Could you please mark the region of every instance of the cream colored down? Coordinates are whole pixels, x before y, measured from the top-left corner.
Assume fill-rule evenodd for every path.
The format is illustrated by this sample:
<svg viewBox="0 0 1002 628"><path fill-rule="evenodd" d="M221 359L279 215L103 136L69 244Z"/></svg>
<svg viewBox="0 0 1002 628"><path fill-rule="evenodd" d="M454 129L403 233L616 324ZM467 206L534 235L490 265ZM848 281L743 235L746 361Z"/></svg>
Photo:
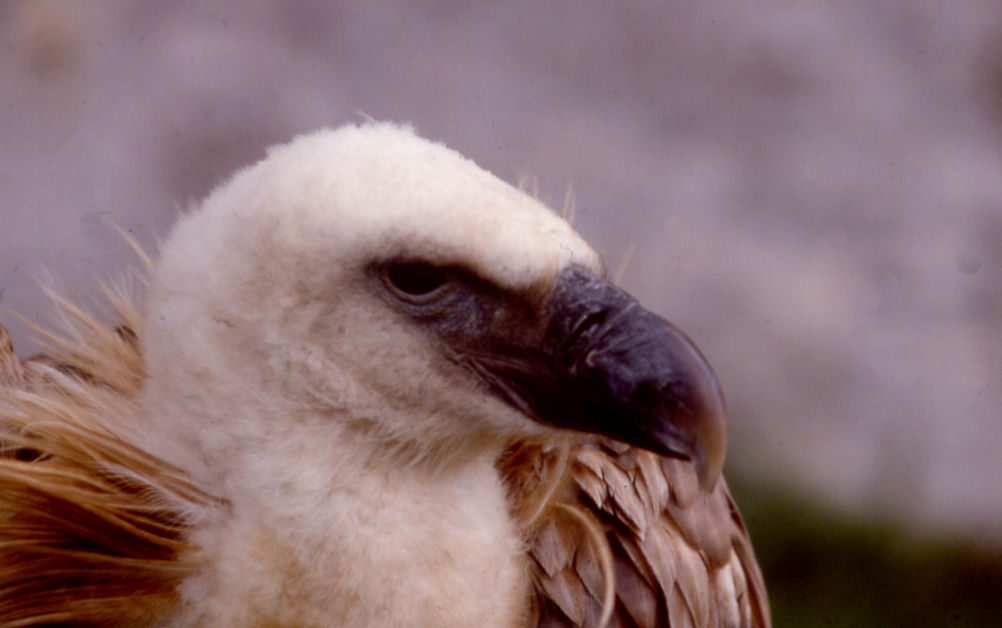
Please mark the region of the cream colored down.
<svg viewBox="0 0 1002 628"><path fill-rule="evenodd" d="M179 223L164 246L153 277L144 350L149 373L142 399L150 423L143 428L142 446L185 469L228 504L209 514L193 540L206 549L205 571L182 585L183 607L176 624L243 625L269 617L281 625L512 626L522 622L529 581L494 463L505 441L545 430L481 389L468 373L446 360L428 336L373 292L366 270L375 260L408 259L463 266L509 290L547 290L562 267L571 262L602 271L599 258L562 219L540 204L448 149L388 123L320 131L271 150L265 160L238 173Z"/></svg>

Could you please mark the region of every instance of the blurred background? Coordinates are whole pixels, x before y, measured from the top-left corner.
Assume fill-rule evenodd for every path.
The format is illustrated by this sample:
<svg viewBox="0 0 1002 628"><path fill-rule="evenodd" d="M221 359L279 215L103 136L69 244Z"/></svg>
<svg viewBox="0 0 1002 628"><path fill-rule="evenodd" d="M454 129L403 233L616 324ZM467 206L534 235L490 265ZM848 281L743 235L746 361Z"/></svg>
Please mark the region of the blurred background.
<svg viewBox="0 0 1002 628"><path fill-rule="evenodd" d="M444 142L510 182L528 177L542 198L559 209L569 189L576 200L576 227L601 251L632 293L685 330L699 344L722 379L732 417L728 471L765 570L778 626L1002 625L1002 56L1002 5L996 0L889 0L681 2L349 2L234 0L203 2L0 0L0 306L40 321L50 320L36 280L46 268L87 302L101 277L114 277L137 261L112 226L120 225L151 250L182 211L235 169L261 158L266 147L312 129L372 118L412 122L422 135ZM21 355L33 353L27 327L3 310Z"/></svg>

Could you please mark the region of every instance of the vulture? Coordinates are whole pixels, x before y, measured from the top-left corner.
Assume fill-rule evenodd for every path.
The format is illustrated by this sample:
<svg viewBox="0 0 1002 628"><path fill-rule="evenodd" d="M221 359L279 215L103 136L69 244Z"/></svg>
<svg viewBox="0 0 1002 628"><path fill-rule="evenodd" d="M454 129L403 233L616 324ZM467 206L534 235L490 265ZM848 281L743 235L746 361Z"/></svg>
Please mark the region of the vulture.
<svg viewBox="0 0 1002 628"><path fill-rule="evenodd" d="M0 626L419 626L432 627L597 626L769 626L768 602L746 529L721 475L727 418L718 381L698 349L683 333L613 284L600 257L557 213L447 148L397 124L368 122L300 136L235 175L179 220L153 260L144 256L146 285L108 284L103 290L117 314L112 325L51 290L58 327L36 327L45 353L19 361L5 329L0 334Z"/></svg>

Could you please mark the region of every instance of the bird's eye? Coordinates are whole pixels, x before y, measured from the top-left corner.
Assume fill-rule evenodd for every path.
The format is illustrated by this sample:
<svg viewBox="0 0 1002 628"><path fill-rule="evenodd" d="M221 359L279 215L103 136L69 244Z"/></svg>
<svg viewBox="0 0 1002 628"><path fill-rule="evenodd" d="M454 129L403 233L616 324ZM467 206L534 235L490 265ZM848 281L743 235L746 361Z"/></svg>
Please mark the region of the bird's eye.
<svg viewBox="0 0 1002 628"><path fill-rule="evenodd" d="M400 296L412 301L425 301L434 296L448 281L449 277L447 269L420 262L394 263L385 269L385 278L390 287Z"/></svg>

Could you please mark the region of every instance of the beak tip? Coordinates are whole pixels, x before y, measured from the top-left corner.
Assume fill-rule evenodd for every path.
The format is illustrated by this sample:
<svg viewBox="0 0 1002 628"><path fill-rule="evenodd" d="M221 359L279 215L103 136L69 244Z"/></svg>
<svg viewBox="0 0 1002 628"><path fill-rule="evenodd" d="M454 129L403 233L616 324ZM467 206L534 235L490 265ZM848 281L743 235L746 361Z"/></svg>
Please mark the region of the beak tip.
<svg viewBox="0 0 1002 628"><path fill-rule="evenodd" d="M700 488L707 493L712 491L721 475L726 455L727 444L726 419L726 413L723 408L722 396L717 395L719 402L716 407L700 420L695 435L695 442L691 448L689 453L699 481Z"/></svg>
<svg viewBox="0 0 1002 628"><path fill-rule="evenodd" d="M694 465L700 488L704 493L711 493L715 487L718 480L722 474L723 459L721 455L720 460L712 460L713 456L708 458L701 450L692 456L692 463Z"/></svg>

